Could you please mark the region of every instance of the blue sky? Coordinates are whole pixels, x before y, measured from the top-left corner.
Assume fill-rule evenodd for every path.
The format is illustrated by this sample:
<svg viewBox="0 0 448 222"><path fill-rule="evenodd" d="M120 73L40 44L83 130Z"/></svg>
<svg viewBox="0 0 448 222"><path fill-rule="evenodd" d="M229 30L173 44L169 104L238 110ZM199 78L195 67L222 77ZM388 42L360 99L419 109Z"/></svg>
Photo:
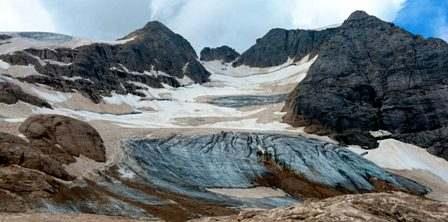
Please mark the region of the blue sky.
<svg viewBox="0 0 448 222"><path fill-rule="evenodd" d="M408 0L404 5L404 6L399 12L394 22L400 26L405 28L409 31L427 37L441 37L448 41L448 0Z"/></svg>
<svg viewBox="0 0 448 222"><path fill-rule="evenodd" d="M414 33L429 37L439 37L448 40L448 0L0 0L0 31L49 31L100 40L110 40L119 38L140 27L150 20L159 20L188 39L197 50L208 45L214 47L225 44L242 51L255 43L256 38L260 37L270 29L276 27L291 29L298 28L313 29L341 23L355 10L364 10L387 21L392 21Z"/></svg>

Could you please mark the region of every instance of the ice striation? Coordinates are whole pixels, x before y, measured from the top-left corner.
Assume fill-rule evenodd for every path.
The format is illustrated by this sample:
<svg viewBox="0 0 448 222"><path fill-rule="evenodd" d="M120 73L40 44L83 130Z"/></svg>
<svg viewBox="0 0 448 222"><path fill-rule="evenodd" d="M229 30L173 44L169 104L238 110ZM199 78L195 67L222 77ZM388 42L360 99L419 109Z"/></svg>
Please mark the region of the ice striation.
<svg viewBox="0 0 448 222"><path fill-rule="evenodd" d="M375 181L381 181L388 185L386 189L401 190L413 193L422 194L427 192L426 188L410 180L391 174L380 167L343 147L298 136L262 133L237 133L224 132L216 134L185 136L175 136L163 139L135 139L127 142L126 156L121 165L132 171L143 180L159 188L193 197L215 201L222 201L220 197L206 190L210 188L249 188L261 185L263 178L268 178L275 174L283 174L274 170L267 160L271 160L276 165L291 172L309 183L347 193L372 192L378 191L378 187ZM291 194L297 197L301 195Z"/></svg>

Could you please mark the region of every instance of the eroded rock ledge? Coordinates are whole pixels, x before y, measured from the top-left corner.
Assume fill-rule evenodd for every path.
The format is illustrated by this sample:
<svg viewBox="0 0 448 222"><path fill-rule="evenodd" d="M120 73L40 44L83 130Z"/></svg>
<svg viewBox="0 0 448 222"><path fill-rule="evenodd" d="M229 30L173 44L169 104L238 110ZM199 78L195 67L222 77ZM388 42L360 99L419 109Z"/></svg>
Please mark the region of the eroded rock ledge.
<svg viewBox="0 0 448 222"><path fill-rule="evenodd" d="M66 188L66 181L71 181L76 178L70 174L64 169L64 164L71 163L75 161L74 157L83 155L97 161L105 162L105 149L100 136L91 126L86 123L67 117L55 115L37 115L29 118L21 125L20 130L27 138L26 140L16 136L5 133L0 133L0 197L2 200L0 204L0 211L7 212L24 212L30 209L35 209L45 206L45 201L52 198Z"/></svg>

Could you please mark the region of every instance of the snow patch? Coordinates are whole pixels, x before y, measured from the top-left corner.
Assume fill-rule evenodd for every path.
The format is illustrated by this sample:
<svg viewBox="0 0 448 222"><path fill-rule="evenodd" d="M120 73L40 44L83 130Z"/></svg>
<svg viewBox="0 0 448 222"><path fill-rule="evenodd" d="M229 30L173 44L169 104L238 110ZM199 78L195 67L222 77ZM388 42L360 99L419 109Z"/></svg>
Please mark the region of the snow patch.
<svg viewBox="0 0 448 222"><path fill-rule="evenodd" d="M10 65L11 64L7 63L2 60L0 60L0 69L4 69L5 70L9 69Z"/></svg>
<svg viewBox="0 0 448 222"><path fill-rule="evenodd" d="M121 167L120 167L118 171L119 172L121 177L124 178L129 179L133 179L136 175L135 173L128 169Z"/></svg>
<svg viewBox="0 0 448 222"><path fill-rule="evenodd" d="M368 152L363 157L371 161L384 168L396 170L426 170L438 176L448 182L448 161L433 155L429 153L424 149L414 145L401 142L394 139L388 139L379 141L379 148L371 150L364 150L355 146L350 146L349 149L354 152L359 154Z"/></svg>
<svg viewBox="0 0 448 222"><path fill-rule="evenodd" d="M56 103L61 103L66 101L72 97L68 94L60 92L54 91L49 91L41 89L38 89L33 87L31 90L35 95L49 102Z"/></svg>
<svg viewBox="0 0 448 222"><path fill-rule="evenodd" d="M378 138L378 137L391 136L392 134L391 132L384 130L380 130L376 131L371 131L369 132L373 137Z"/></svg>

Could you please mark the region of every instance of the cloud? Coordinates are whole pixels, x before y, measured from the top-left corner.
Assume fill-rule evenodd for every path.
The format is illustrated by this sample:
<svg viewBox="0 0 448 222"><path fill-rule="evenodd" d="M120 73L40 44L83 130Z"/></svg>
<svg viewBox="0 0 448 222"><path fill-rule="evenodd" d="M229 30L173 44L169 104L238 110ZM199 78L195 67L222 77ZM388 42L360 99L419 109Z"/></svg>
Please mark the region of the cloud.
<svg viewBox="0 0 448 222"><path fill-rule="evenodd" d="M150 20L150 16L149 9L151 0L40 0L43 5L51 15L58 31L67 34L101 40L113 40L121 37L143 26Z"/></svg>
<svg viewBox="0 0 448 222"><path fill-rule="evenodd" d="M249 1L233 0L228 0L224 1L220 0L174 0L170 1L162 0L152 0L151 9L152 18L161 21L177 32L178 32L188 39L196 49L206 46L217 46L226 44L236 48L241 51L254 43L255 39L267 32L270 28L277 27L291 27L291 17L286 6L279 0L253 0Z"/></svg>
<svg viewBox="0 0 448 222"><path fill-rule="evenodd" d="M448 25L444 26L439 28L438 36L446 41L448 41Z"/></svg>
<svg viewBox="0 0 448 222"><path fill-rule="evenodd" d="M112 0L0 0L0 30L31 30L52 31L100 40L110 40L119 38L140 27L150 20L158 20L164 23L190 41L197 51L206 46L216 47L224 44L235 48L241 52L254 44L256 39L264 35L270 28L285 28L289 29L302 28L318 28L339 23L348 17L350 13L356 10L364 10L383 19L391 21L400 9L405 0L270 0Z"/></svg>
<svg viewBox="0 0 448 222"><path fill-rule="evenodd" d="M290 0L292 7L291 13L292 13L294 25L301 28L315 28L342 23L354 10L363 10L370 14L374 15L388 21L390 21L394 19L397 13L402 7L405 0L335 0L331 1L325 0Z"/></svg>
<svg viewBox="0 0 448 222"><path fill-rule="evenodd" d="M240 51L244 50L255 43L255 39L265 34L269 29L277 27L293 29L298 28L318 28L330 25L341 23L355 10L363 10L391 22L406 0L335 0L331 1L325 0L253 0L249 1L233 0L169 0L151 0L151 18L162 21L191 41L196 49L206 46L218 46L224 44L230 45Z"/></svg>
<svg viewBox="0 0 448 222"><path fill-rule="evenodd" d="M45 8L41 4L39 0L0 0L0 31L41 31L54 32L56 29L51 17Z"/></svg>

